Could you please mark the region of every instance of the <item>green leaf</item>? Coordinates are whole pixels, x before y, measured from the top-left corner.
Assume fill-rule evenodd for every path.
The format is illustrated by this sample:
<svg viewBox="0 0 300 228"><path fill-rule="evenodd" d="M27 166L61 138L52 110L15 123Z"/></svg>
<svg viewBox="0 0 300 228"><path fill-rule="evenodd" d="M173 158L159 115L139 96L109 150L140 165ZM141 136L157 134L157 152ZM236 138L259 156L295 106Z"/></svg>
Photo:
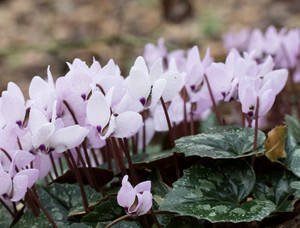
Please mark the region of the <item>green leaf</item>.
<svg viewBox="0 0 300 228"><path fill-rule="evenodd" d="M298 144L300 143L300 122L295 118L289 115L286 115L285 117L285 121L288 126L290 132L294 137Z"/></svg>
<svg viewBox="0 0 300 228"><path fill-rule="evenodd" d="M2 205L1 203L0 206L1 204L0 209L0 227L9 227L11 223L13 220L12 216L9 213Z"/></svg>
<svg viewBox="0 0 300 228"><path fill-rule="evenodd" d="M112 221L126 214L123 208L118 205L117 200L115 196L113 196L108 198L106 201L102 202L98 205L96 207L93 211L86 215L82 217L82 222L90 224L96 224L99 222L103 222Z"/></svg>
<svg viewBox="0 0 300 228"><path fill-rule="evenodd" d="M242 222L259 221L266 217L275 210L275 204L268 200L260 200L254 199L247 202L247 197L253 189L255 182L255 174L250 165L246 162L238 160L220 160L216 161L210 161L203 164L198 164L184 171L184 176L175 182L173 190L167 195L165 200L159 210L175 212L183 216L192 216L198 219L205 219L214 222L231 222L235 223Z"/></svg>
<svg viewBox="0 0 300 228"><path fill-rule="evenodd" d="M46 186L41 186L35 185L38 192L39 198L43 206L44 206L58 226L62 228L68 227L83 227L85 228L90 226L82 224L77 225L68 220L69 210L74 207L80 207L82 204L82 200L79 187L78 185L62 184L53 184ZM15 227L25 228L28 227L52 227L41 210L39 217L34 217L31 211L27 210L24 215L16 225ZM85 186L85 189L90 205L97 202L100 198L100 194L91 189L89 186Z"/></svg>
<svg viewBox="0 0 300 228"><path fill-rule="evenodd" d="M137 222L133 221L122 221L112 226L112 228L141 228L141 227ZM97 224L96 228L104 228L111 222L101 222Z"/></svg>
<svg viewBox="0 0 300 228"><path fill-rule="evenodd" d="M86 167L85 169L91 174L93 178L97 179L97 181L96 183L98 188L100 188L104 186L113 179L114 175L112 171L110 170L99 168L93 168L95 167L90 168ZM61 176L60 176L54 180L54 183L65 184L72 184L77 183L77 180L75 175L72 170L68 170ZM88 184L89 183L86 177L84 170L84 168L78 168L78 169L81 174L82 179L84 184Z"/></svg>
<svg viewBox="0 0 300 228"><path fill-rule="evenodd" d="M295 202L300 198L300 190L293 189L292 183L294 183L299 179L291 173L287 171L288 172L276 172L272 174L268 174L258 177L256 183L253 193L254 197L261 200L269 200L273 202L276 206L276 212L286 212L293 211Z"/></svg>
<svg viewBox="0 0 300 228"><path fill-rule="evenodd" d="M167 162L167 158L172 157L174 151L172 150L167 150L163 151L160 145L150 145L152 146L147 146L147 150L146 153L141 152L132 156L132 160L135 165L152 165L161 161L166 160Z"/></svg>
<svg viewBox="0 0 300 228"><path fill-rule="evenodd" d="M248 156L255 154L263 153L264 149L263 144L264 144L265 136L262 131L258 131L257 150L253 151L254 134L254 130L250 128L231 127L225 126L227 127L217 127L208 129L206 132L197 135L191 136L183 137L175 141L177 151L184 153L187 156L195 156L215 158L236 158Z"/></svg>
<svg viewBox="0 0 300 228"><path fill-rule="evenodd" d="M165 227L168 228L179 228L177 227L184 228L204 228L204 226L203 221L197 219L193 217L181 216L176 216L172 218L170 223Z"/></svg>

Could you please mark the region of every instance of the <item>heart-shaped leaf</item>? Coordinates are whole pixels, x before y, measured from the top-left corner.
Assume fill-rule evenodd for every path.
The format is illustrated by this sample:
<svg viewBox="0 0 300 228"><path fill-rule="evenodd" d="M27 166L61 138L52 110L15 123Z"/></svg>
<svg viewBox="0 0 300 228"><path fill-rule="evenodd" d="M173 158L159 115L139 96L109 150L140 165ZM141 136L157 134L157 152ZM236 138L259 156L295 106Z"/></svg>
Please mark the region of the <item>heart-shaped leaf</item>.
<svg viewBox="0 0 300 228"><path fill-rule="evenodd" d="M89 171L92 176L93 177L97 179L97 181L96 183L98 188L100 188L107 184L107 183L113 179L114 175L112 171L110 170L98 168L91 168L85 167L86 170L88 173ZM69 170L66 172L61 176L54 180L54 183L67 184L73 184L77 182L76 176L75 175L72 170ZM85 168L78 168L79 171L83 180L84 184L88 184L88 181L85 174L84 169Z"/></svg>
<svg viewBox="0 0 300 228"><path fill-rule="evenodd" d="M168 162L168 158L174 156L174 151L170 150L162 150L161 146L159 145L150 145L152 146L148 146L147 149L146 153L141 152L132 156L133 163L136 165L150 166L154 165L161 164L164 162Z"/></svg>
<svg viewBox="0 0 300 228"><path fill-rule="evenodd" d="M112 196L107 198L107 200L102 202L98 205L96 207L93 211L86 215L82 218L82 222L89 224L96 224L100 222L103 222L112 221L126 214L123 208L118 205L117 200L115 196Z"/></svg>
<svg viewBox="0 0 300 228"><path fill-rule="evenodd" d="M42 186L36 185L36 190L37 188L39 198L43 206L44 206L58 226L63 228L76 227L83 227L83 228L90 227L83 224L79 224L79 226L75 223L73 224L68 219L69 210L74 207L81 206L82 204L82 199L80 194L80 190L78 185L63 184L52 184L47 186ZM32 213L28 210L16 225L15 227L29 227L51 227L50 224L42 212L41 211L39 217L34 217ZM85 191L87 195L89 203L91 205L99 200L101 196L89 187L85 185Z"/></svg>
<svg viewBox="0 0 300 228"><path fill-rule="evenodd" d="M288 171L286 172L277 172L260 176L257 179L253 193L254 197L261 200L269 200L273 202L276 206L276 212L286 212L293 211L295 202L300 198L300 190L295 189L292 185L295 181L299 181L299 178L298 178Z"/></svg>
<svg viewBox="0 0 300 228"><path fill-rule="evenodd" d="M198 164L188 169L184 172L184 176L174 183L172 192L168 193L160 209L177 213L183 216L192 216L198 219L205 219L214 222L231 222L235 223L242 222L259 221L266 217L275 210L275 205L271 201L254 199L247 201L247 197L253 189L255 182L255 173L249 164L243 161L235 160L218 160L220 161L208 162L204 164Z"/></svg>
<svg viewBox="0 0 300 228"><path fill-rule="evenodd" d="M176 140L176 147L177 151L183 153L187 156L195 156L215 158L236 158L248 156L255 154L259 154L264 152L263 144L264 144L265 137L264 132L258 131L257 150L253 152L254 134L254 130L250 128L244 128L227 126L225 127L217 127L208 129L206 132L196 135L184 137Z"/></svg>

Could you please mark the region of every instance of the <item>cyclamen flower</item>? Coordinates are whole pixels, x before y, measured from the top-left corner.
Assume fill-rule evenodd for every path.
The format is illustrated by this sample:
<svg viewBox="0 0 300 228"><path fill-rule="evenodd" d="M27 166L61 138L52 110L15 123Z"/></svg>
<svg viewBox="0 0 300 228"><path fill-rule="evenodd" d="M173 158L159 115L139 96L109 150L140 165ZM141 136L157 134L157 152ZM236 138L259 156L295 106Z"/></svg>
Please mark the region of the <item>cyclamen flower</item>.
<svg viewBox="0 0 300 228"><path fill-rule="evenodd" d="M0 190L0 195L5 199L10 200L13 202L17 202L21 200L25 195L27 191L27 188L31 188L37 180L40 172L36 169L24 169L26 165L33 161L34 157L31 153L24 151L17 151L14 156L8 171L5 171L0 164L0 177L1 181Z"/></svg>
<svg viewBox="0 0 300 228"><path fill-rule="evenodd" d="M151 191L151 181L148 181L142 182L137 185L133 188L133 187L128 180L128 175L126 175L125 177L124 175L122 182L122 186L118 193L117 198L118 204L124 208L127 214L140 216L145 214L151 209L152 205L152 195L150 191Z"/></svg>
<svg viewBox="0 0 300 228"><path fill-rule="evenodd" d="M32 145L35 151L47 154L51 152L61 153L69 149L71 149L81 144L86 136L88 135L89 131L85 128L78 125L74 125L67 127L63 127L62 122L56 119L56 105L54 105L53 110L52 119L50 123L45 114L41 111L37 109L33 108L30 112L29 121L28 125L31 133L31 139Z"/></svg>
<svg viewBox="0 0 300 228"><path fill-rule="evenodd" d="M22 92L18 86L14 83L10 82L8 85L7 91L3 91L2 93L2 97L0 99L0 121L1 127L5 126L6 125L18 125L20 128L23 127L23 122L25 118L26 110L25 100Z"/></svg>
<svg viewBox="0 0 300 228"><path fill-rule="evenodd" d="M287 80L288 74L287 70L283 69L279 70L272 71L264 75L255 78L251 77L245 77L240 80L239 85L239 99L242 105L242 109L243 113L247 114L249 118L253 118L255 114L257 102L257 96L259 99L259 104L258 117L263 117L270 110L274 103L277 95L283 88L285 85Z"/></svg>
<svg viewBox="0 0 300 228"><path fill-rule="evenodd" d="M90 124L96 128L101 139L105 139L112 135L113 136L119 138L123 138L130 137L135 134L139 130L143 123L142 117L139 113L131 111L125 111L121 113L113 113L111 107L111 99L113 95L113 87L108 93L105 97L100 90L94 89L90 98L87 103L87 120Z"/></svg>

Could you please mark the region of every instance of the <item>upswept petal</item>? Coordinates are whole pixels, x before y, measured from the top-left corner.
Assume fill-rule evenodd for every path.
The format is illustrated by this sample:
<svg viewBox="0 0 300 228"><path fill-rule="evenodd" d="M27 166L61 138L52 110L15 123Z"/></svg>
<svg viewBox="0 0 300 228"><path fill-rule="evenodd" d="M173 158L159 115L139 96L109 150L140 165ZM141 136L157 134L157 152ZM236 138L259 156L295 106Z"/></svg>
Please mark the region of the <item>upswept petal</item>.
<svg viewBox="0 0 300 228"><path fill-rule="evenodd" d="M32 143L34 148L39 148L39 146L44 145L45 145L47 148L50 142L50 139L53 134L55 131L55 127L54 123L48 123L43 125L35 132L33 132L32 139Z"/></svg>
<svg viewBox="0 0 300 228"><path fill-rule="evenodd" d="M130 137L137 133L140 128L143 124L142 116L138 113L131 111L127 111L120 114L116 117L116 128L114 134L115 137L120 138L125 138Z"/></svg>
<svg viewBox="0 0 300 228"><path fill-rule="evenodd" d="M69 149L71 149L81 144L82 143L89 132L89 130L85 128L78 125L74 125L72 126L66 127L58 130L53 134L50 140L50 143L53 148L55 148L55 152L57 153L61 153Z"/></svg>
<svg viewBox="0 0 300 228"><path fill-rule="evenodd" d="M129 93L132 98L139 101L141 99L147 99L150 93L151 89L151 85L149 75L145 72L137 68L132 67L129 76L126 78L125 83L127 87Z"/></svg>
<svg viewBox="0 0 300 228"><path fill-rule="evenodd" d="M25 195L26 193L29 181L29 179L27 175L18 175L13 178L13 198L12 196L11 201L16 202L20 201Z"/></svg>
<svg viewBox="0 0 300 228"><path fill-rule="evenodd" d="M149 191L150 193L151 187L151 181L145 181L143 182L142 182L136 185L134 188L137 193L141 193L145 191Z"/></svg>
<svg viewBox="0 0 300 228"><path fill-rule="evenodd" d="M167 81L164 79L158 79L153 85L152 89L151 98L151 103L149 107L150 108L156 106L159 101L159 100L164 92L165 89L167 85Z"/></svg>
<svg viewBox="0 0 300 228"><path fill-rule="evenodd" d="M125 175L123 178L122 182L122 186L119 191L117 197L117 201L119 205L125 208L130 208L134 202L136 197L136 193L134 189L128 180L128 175Z"/></svg>
<svg viewBox="0 0 300 228"><path fill-rule="evenodd" d="M110 108L104 96L101 92L97 91L93 91L93 93L87 103L87 121L92 125L98 127L96 126L101 126L103 129L108 123L111 115L110 110Z"/></svg>

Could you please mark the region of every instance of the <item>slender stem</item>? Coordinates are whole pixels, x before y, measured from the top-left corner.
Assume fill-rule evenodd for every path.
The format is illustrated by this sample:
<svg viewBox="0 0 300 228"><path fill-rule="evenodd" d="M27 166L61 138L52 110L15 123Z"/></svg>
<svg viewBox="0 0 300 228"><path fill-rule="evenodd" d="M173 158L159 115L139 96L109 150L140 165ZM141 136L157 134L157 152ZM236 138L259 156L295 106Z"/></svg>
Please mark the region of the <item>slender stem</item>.
<svg viewBox="0 0 300 228"><path fill-rule="evenodd" d="M63 102L66 107L70 113L72 117L74 122L76 123L74 124L79 124L79 123L75 115L75 114L70 106L66 100L63 100Z"/></svg>
<svg viewBox="0 0 300 228"><path fill-rule="evenodd" d="M204 74L204 78L207 84L208 89L210 96L213 106L215 112L219 125L223 125L223 123L221 119L221 117L216 104L213 94L212 90L210 86L210 84L206 75L207 74Z"/></svg>
<svg viewBox="0 0 300 228"><path fill-rule="evenodd" d="M150 212L153 218L155 225L156 223L157 228L161 228L161 226L152 208L151 207Z"/></svg>
<svg viewBox="0 0 300 228"><path fill-rule="evenodd" d="M47 218L50 223L51 223L54 228L58 228L55 222L52 218L51 216L42 204L38 198L31 190L31 189L28 188L27 190L30 196L37 204L41 209Z"/></svg>
<svg viewBox="0 0 300 228"><path fill-rule="evenodd" d="M240 108L241 120L241 125L244 129L245 125L245 116L242 110L242 104L240 104Z"/></svg>
<svg viewBox="0 0 300 228"><path fill-rule="evenodd" d="M133 154L137 154L136 147L135 136L133 136L131 137L132 145L132 152Z"/></svg>
<svg viewBox="0 0 300 228"><path fill-rule="evenodd" d="M257 142L258 130L258 121L259 105L259 97L257 97L256 107L255 116L255 127L254 138L254 142L253 151L255 151L257 146Z"/></svg>
<svg viewBox="0 0 300 228"><path fill-rule="evenodd" d="M113 153L114 153L118 163L119 163L120 170L123 176L126 175L126 169L125 164L123 159L123 155L118 146L118 144L116 138L112 137L110 139L112 143Z"/></svg>
<svg viewBox="0 0 300 228"><path fill-rule="evenodd" d="M87 164L89 168L92 167L90 159L88 153L86 145L86 144L85 140L82 144L83 149L85 157L86 158Z"/></svg>
<svg viewBox="0 0 300 228"><path fill-rule="evenodd" d="M136 153L138 153L139 143L139 132L137 132L135 136L135 149Z"/></svg>
<svg viewBox="0 0 300 228"><path fill-rule="evenodd" d="M142 141L143 145L143 153L146 153L146 123L145 118L145 114L144 112L142 116L143 118L143 124L144 122L143 129L143 143Z"/></svg>
<svg viewBox="0 0 300 228"><path fill-rule="evenodd" d="M59 161L59 165L61 173L62 176L64 172L63 166L62 159L60 156Z"/></svg>
<svg viewBox="0 0 300 228"><path fill-rule="evenodd" d="M172 127L170 119L168 113L165 103L162 97L160 99L164 112L167 122L169 130L169 136L170 142L172 149L175 145L173 135Z"/></svg>
<svg viewBox="0 0 300 228"><path fill-rule="evenodd" d="M118 140L122 148L126 158L128 162L129 167L131 175L132 178L135 185L139 183L136 182L138 182L136 173L132 162L130 154L125 142L125 138L123 139L119 138Z"/></svg>
<svg viewBox="0 0 300 228"><path fill-rule="evenodd" d="M57 179L59 175L58 174L57 168L54 160L52 152L49 153L49 154L53 169L54 169L54 172Z"/></svg>
<svg viewBox="0 0 300 228"><path fill-rule="evenodd" d="M97 167L101 165L100 164L97 157L96 151L92 148L91 150L91 154L92 154L94 160Z"/></svg>
<svg viewBox="0 0 300 228"><path fill-rule="evenodd" d="M89 205L88 207L88 202L84 187L82 179L79 171L76 165L76 162L71 152L69 151L68 151L64 153L67 163L69 167L73 172L74 173L77 180L79 184L81 194L84 207L86 212L90 212Z"/></svg>
<svg viewBox="0 0 300 228"><path fill-rule="evenodd" d="M188 133L187 134L188 130L187 117L187 93L185 87L183 89L183 98L184 104L183 109L184 107L184 119L183 123L184 127L184 135L185 137Z"/></svg>
<svg viewBox="0 0 300 228"><path fill-rule="evenodd" d="M0 201L1 203L11 215L13 218L15 215L6 203L0 198Z"/></svg>
<svg viewBox="0 0 300 228"><path fill-rule="evenodd" d="M194 135L195 134L194 119L194 111L196 108L197 103L196 105L196 103L192 103L191 107L190 116L190 131L191 135Z"/></svg>
<svg viewBox="0 0 300 228"><path fill-rule="evenodd" d="M10 155L5 149L1 148L0 147L0 151L2 151L9 160L11 163L12 161L12 159Z"/></svg>
<svg viewBox="0 0 300 228"><path fill-rule="evenodd" d="M48 174L51 181L52 181L53 183L54 179L52 175L50 171Z"/></svg>
<svg viewBox="0 0 300 228"><path fill-rule="evenodd" d="M90 171L86 165L86 164L82 156L80 149L77 147L75 148L80 162L82 166L83 171L87 179L90 186L95 188L96 190L97 188L98 187L94 184L93 179L91 175Z"/></svg>
<svg viewBox="0 0 300 228"><path fill-rule="evenodd" d="M122 221L127 219L128 218L132 216L128 214L126 215L125 215L121 217L120 217L113 221L104 228L109 228L118 223Z"/></svg>
<svg viewBox="0 0 300 228"><path fill-rule="evenodd" d="M104 228L109 228L118 223L131 217L133 216L128 214L123 216L122 216L113 221ZM152 213L156 215L157 214L166 214L175 215L176 213L165 211L153 211L152 208L150 212L152 215Z"/></svg>

